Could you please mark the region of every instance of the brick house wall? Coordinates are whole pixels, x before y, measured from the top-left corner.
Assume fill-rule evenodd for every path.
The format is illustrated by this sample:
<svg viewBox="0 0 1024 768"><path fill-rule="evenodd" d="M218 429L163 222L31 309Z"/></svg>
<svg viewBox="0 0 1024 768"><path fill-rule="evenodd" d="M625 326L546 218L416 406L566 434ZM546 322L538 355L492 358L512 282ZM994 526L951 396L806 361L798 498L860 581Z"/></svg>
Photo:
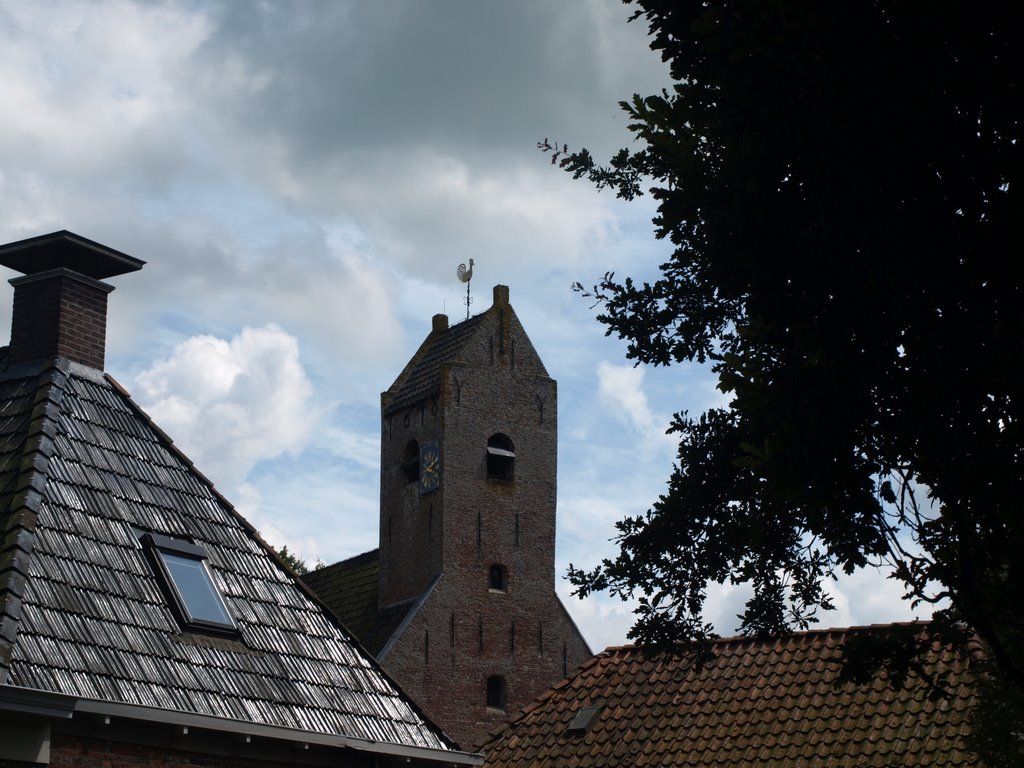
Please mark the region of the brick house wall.
<svg viewBox="0 0 1024 768"><path fill-rule="evenodd" d="M91 722L86 726L72 726L69 732L54 732L51 738L49 768L295 768L299 766L329 766L333 768L374 768L374 757L349 750L341 752L335 749L255 738L247 742L243 736L222 732L199 732L192 728L187 734L183 730L134 722L130 734L117 727L111 728L99 722ZM39 768L37 763L7 762L0 762L0 768ZM382 756L375 765L404 765L403 760ZM111 731L123 731L113 738L104 738L100 734Z"/></svg>
<svg viewBox="0 0 1024 768"><path fill-rule="evenodd" d="M235 757L224 755L206 754L179 748L149 746L102 739L77 736L55 735L51 747L50 768L163 768L283 768L291 763L282 761L261 760L250 757ZM221 737L225 744L230 744L230 737Z"/></svg>

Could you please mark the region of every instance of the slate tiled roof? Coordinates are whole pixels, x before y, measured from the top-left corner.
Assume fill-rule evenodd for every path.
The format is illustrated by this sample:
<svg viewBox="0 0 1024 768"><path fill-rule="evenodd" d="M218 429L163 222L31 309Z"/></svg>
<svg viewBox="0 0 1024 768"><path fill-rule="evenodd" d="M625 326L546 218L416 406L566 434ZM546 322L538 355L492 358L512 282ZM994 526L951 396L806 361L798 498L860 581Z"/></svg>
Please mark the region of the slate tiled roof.
<svg viewBox="0 0 1024 768"><path fill-rule="evenodd" d="M396 688L327 611L323 609L272 554L258 536L111 379L92 369L62 360L0 373L0 684L62 693L86 699L149 707L415 747L446 750L451 745ZM139 546L139 531L189 538L207 550L212 575L241 631L237 639L182 633Z"/></svg>
<svg viewBox="0 0 1024 768"><path fill-rule="evenodd" d="M404 601L382 609L378 607L379 589L379 550L375 549L341 562L312 571L302 576L303 581L317 594L321 601L337 614L347 629L362 642L364 648L377 657L407 615L415 606L415 600Z"/></svg>
<svg viewBox="0 0 1024 768"><path fill-rule="evenodd" d="M386 403L383 410L383 415L387 416L412 405L440 391L440 370L442 364L458 359L458 355L463 346L472 336L488 313L484 313L465 320L442 331L434 332L429 335L406 368L388 391L390 399Z"/></svg>
<svg viewBox="0 0 1024 768"><path fill-rule="evenodd" d="M949 673L950 698L931 700L921 680L911 677L906 688L897 692L882 679L866 685L836 684L841 647L855 633L885 631L877 627L807 632L770 640L735 638L714 642L715 661L699 671L688 658L647 654L634 646L608 649L583 666L576 676L559 684L510 721L483 748L489 768L600 766L691 766L770 767L966 766L975 764L963 745L972 693L967 678L968 660L948 647L933 644L929 666ZM589 725L572 722L586 707L599 707Z"/></svg>

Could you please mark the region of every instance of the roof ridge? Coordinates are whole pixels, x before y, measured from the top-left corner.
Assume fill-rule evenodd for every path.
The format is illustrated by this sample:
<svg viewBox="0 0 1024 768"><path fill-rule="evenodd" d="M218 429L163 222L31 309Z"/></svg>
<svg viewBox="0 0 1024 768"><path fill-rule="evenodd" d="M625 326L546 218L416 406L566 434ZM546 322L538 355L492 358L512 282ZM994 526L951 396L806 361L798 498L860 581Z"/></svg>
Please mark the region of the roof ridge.
<svg viewBox="0 0 1024 768"><path fill-rule="evenodd" d="M333 570L344 570L344 568L362 564L367 561L371 561L377 558L379 554L379 547L371 550L358 554L337 562L315 569L315 572L325 572Z"/></svg>
<svg viewBox="0 0 1024 768"><path fill-rule="evenodd" d="M710 638L709 643L716 645L721 645L754 641L763 642L774 639L779 640L825 635L839 634L846 635L854 633L888 630L900 627L919 627L926 630L934 623L928 619L906 621L838 627L822 627L764 636L738 634L729 636ZM657 646L634 643L608 646L597 653L595 657L646 651L658 651Z"/></svg>
<svg viewBox="0 0 1024 768"><path fill-rule="evenodd" d="M327 606L322 603L316 593L306 585L299 575L262 536L258 529L253 526L216 487L212 480L199 470L188 456L176 445L171 437L154 422L152 418L132 397L129 391L109 373L104 373L104 377L111 387L122 396L126 404L131 408L138 418L145 422L167 449L187 465L196 478L206 485L211 493L273 559L279 567L283 568L292 578L293 583L308 597L316 602L335 623L344 630L345 635L358 644L357 640L344 626Z"/></svg>
<svg viewBox="0 0 1024 768"><path fill-rule="evenodd" d="M35 379L31 408L20 449L21 457L19 469L13 480L11 507L3 515L7 518L0 531L0 684L6 684L10 669L11 656L20 624L21 608L29 576L29 563L35 542L38 513L46 483L49 460L52 454L67 374L67 361L57 360L34 375L25 377L26 382Z"/></svg>
<svg viewBox="0 0 1024 768"><path fill-rule="evenodd" d="M408 610L400 623L395 628L390 637L379 652L377 658L383 660L391 649L397 640L404 632L427 599L443 578L445 573L441 572L436 575L421 594L407 599L398 601L385 607L394 608L409 604Z"/></svg>

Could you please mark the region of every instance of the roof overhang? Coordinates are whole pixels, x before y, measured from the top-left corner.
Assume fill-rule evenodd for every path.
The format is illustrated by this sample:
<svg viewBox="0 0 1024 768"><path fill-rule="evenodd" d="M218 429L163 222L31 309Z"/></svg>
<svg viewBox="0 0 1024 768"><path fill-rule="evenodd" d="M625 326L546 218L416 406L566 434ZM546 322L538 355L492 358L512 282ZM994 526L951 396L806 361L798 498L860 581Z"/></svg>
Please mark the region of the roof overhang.
<svg viewBox="0 0 1024 768"><path fill-rule="evenodd" d="M396 744L297 729L172 710L81 698L39 690L0 684L0 711L17 712L57 719L69 719L77 713L135 720L181 728L194 728L234 735L290 742L299 745L354 750L380 756L394 757L406 761L426 762L458 768L462 766L481 766L484 761L483 755L472 753Z"/></svg>
<svg viewBox="0 0 1024 768"><path fill-rule="evenodd" d="M0 246L0 265L31 275L60 268L68 268L98 280L141 269L146 262L129 255L65 230L55 232L10 243Z"/></svg>

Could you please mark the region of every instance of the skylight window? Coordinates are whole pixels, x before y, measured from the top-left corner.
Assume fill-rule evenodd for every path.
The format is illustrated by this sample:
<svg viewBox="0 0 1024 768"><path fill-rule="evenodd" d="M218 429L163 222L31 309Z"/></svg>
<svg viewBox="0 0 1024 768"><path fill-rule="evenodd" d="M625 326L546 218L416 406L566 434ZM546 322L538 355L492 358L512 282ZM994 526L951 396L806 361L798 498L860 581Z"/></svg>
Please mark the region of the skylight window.
<svg viewBox="0 0 1024 768"><path fill-rule="evenodd" d="M185 629L219 634L237 634L237 629L220 594L217 590L205 561L208 556L203 548L193 543L148 532L141 539L173 608Z"/></svg>

